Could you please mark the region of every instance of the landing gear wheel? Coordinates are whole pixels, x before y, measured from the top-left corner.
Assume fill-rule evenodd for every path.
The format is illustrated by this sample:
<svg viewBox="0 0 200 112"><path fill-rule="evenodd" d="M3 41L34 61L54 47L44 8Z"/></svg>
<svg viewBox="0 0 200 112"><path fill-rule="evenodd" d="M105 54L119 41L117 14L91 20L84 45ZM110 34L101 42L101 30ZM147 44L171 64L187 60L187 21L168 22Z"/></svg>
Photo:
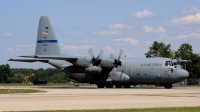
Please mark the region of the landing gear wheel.
<svg viewBox="0 0 200 112"><path fill-rule="evenodd" d="M106 86L102 84L97 84L97 87L100 88L104 88Z"/></svg>
<svg viewBox="0 0 200 112"><path fill-rule="evenodd" d="M105 88L113 88L113 84L109 84L105 86L107 87Z"/></svg>
<svg viewBox="0 0 200 112"><path fill-rule="evenodd" d="M164 84L165 89L171 89L173 87L172 84Z"/></svg>
<svg viewBox="0 0 200 112"><path fill-rule="evenodd" d="M130 88L131 85L129 84L123 84L123 87L126 88Z"/></svg>
<svg viewBox="0 0 200 112"><path fill-rule="evenodd" d="M122 88L122 84L115 84L115 87L118 88Z"/></svg>

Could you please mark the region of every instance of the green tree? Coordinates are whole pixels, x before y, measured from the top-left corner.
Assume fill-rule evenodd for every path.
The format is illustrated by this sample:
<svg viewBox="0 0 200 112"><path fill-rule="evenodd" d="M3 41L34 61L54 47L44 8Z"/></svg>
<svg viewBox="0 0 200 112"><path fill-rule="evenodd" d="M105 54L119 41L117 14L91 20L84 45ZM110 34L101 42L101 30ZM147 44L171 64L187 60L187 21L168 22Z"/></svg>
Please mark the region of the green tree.
<svg viewBox="0 0 200 112"><path fill-rule="evenodd" d="M151 56L149 55L157 56L158 52L159 54L159 56L164 57L172 58L173 57L170 47L172 46L169 44L165 45L165 43L161 42L160 43L156 41L153 42L155 43L151 44L153 45L149 47L149 51L144 54L147 56Z"/></svg>
<svg viewBox="0 0 200 112"><path fill-rule="evenodd" d="M191 45L187 43L183 43L175 53L175 57L178 58L180 57L185 60L191 60L191 62L181 63L182 67L188 71L190 75L189 79L188 80L188 84L195 84L195 78L200 78L200 55L198 54L193 53L192 45Z"/></svg>
<svg viewBox="0 0 200 112"><path fill-rule="evenodd" d="M175 58L180 58L181 56L181 59L194 61L196 57L197 56L193 54L192 46L191 45L187 43L183 43L175 53ZM193 76L192 70L193 72L192 68L193 69L192 67L194 66L194 63L187 62L189 63L181 63L182 67L188 71L189 71L190 75L190 77Z"/></svg>
<svg viewBox="0 0 200 112"><path fill-rule="evenodd" d="M198 54L193 54L190 56L190 60L193 62L187 64L187 68L189 69L190 75L191 77L196 78L200 78L200 55Z"/></svg>
<svg viewBox="0 0 200 112"><path fill-rule="evenodd" d="M179 48L178 51L175 52L175 57L177 58L182 57L182 59L186 59L187 60L191 59L191 57L193 54L193 50L191 45L187 43L182 44Z"/></svg>
<svg viewBox="0 0 200 112"><path fill-rule="evenodd" d="M11 75L8 79L8 82L19 83L21 83L23 81L24 77L29 75L33 73L35 74L35 76L30 78L29 80L32 82L40 80L44 80L48 82L57 82L55 83L67 82L67 78L65 78L69 76L63 72L59 70L54 68L49 68L45 69L41 68L39 69L35 69L19 68L12 68L11 71ZM53 75L57 74L56 75L56 76ZM51 77L54 76L53 78Z"/></svg>
<svg viewBox="0 0 200 112"><path fill-rule="evenodd" d="M51 82L56 83L64 83L68 82L67 79L68 78L66 74L64 72L60 72L62 73L54 74L54 75L50 77Z"/></svg>
<svg viewBox="0 0 200 112"><path fill-rule="evenodd" d="M6 65L2 64L4 65L0 65L0 82L3 83L1 82L6 83L8 82L8 77L10 77L11 76L10 71L10 67L7 63Z"/></svg>

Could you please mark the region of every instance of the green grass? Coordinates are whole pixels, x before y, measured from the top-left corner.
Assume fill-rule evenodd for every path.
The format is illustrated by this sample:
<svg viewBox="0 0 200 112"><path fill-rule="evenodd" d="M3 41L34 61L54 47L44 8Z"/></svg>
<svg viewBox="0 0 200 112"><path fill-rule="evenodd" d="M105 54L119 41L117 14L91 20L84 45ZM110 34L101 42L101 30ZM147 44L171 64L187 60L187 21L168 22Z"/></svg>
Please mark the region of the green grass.
<svg viewBox="0 0 200 112"><path fill-rule="evenodd" d="M108 109L92 110L57 110L49 111L51 110L47 111L19 111L22 112L200 112L200 107L169 107L167 108L150 108L134 109Z"/></svg>
<svg viewBox="0 0 200 112"><path fill-rule="evenodd" d="M38 86L33 84L28 84L14 83L0 83L0 86ZM66 83L46 83L48 84L44 86L74 86L74 84Z"/></svg>
<svg viewBox="0 0 200 112"><path fill-rule="evenodd" d="M31 86L29 85L25 85L27 84L23 85L20 83L0 83L0 86ZM32 83L31 85L33 86Z"/></svg>
<svg viewBox="0 0 200 112"><path fill-rule="evenodd" d="M11 89L5 88L7 89L0 89L0 94L7 94L20 93L30 93L41 92L37 90L23 89Z"/></svg>

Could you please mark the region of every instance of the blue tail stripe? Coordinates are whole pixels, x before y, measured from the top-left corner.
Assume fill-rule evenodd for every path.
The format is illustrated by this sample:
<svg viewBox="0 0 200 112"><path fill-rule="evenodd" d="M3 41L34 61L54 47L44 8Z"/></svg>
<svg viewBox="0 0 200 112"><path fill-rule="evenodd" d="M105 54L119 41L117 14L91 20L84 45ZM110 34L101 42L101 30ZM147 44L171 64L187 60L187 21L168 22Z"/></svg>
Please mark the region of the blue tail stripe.
<svg viewBox="0 0 200 112"><path fill-rule="evenodd" d="M38 40L37 43L58 43L58 41L56 40Z"/></svg>

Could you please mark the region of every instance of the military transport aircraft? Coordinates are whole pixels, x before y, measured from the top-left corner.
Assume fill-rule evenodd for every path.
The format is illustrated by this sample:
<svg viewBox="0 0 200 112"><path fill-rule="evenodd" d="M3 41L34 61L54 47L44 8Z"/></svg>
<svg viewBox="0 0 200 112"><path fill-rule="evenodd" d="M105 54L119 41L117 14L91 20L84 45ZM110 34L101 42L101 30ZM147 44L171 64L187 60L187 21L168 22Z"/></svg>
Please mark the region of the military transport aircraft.
<svg viewBox="0 0 200 112"><path fill-rule="evenodd" d="M41 62L50 64L55 67L69 74L71 79L84 83L96 84L100 88L113 88L114 85L117 88L128 88L132 85L143 84L152 84L159 85L163 86L168 89L172 88L172 84L179 82L189 77L189 73L181 67L178 60L174 59L158 57L134 58L122 58L123 51L120 49L118 58L115 58L112 53L109 58L102 58L103 52L101 49L97 57L94 56L92 49L88 51L91 57L82 57L63 54L62 55L58 41L53 31L53 29L47 16L41 16L39 23L38 32L36 44L35 55L29 56L18 56L21 57L25 57L22 59L10 59L7 61L30 62Z"/></svg>

